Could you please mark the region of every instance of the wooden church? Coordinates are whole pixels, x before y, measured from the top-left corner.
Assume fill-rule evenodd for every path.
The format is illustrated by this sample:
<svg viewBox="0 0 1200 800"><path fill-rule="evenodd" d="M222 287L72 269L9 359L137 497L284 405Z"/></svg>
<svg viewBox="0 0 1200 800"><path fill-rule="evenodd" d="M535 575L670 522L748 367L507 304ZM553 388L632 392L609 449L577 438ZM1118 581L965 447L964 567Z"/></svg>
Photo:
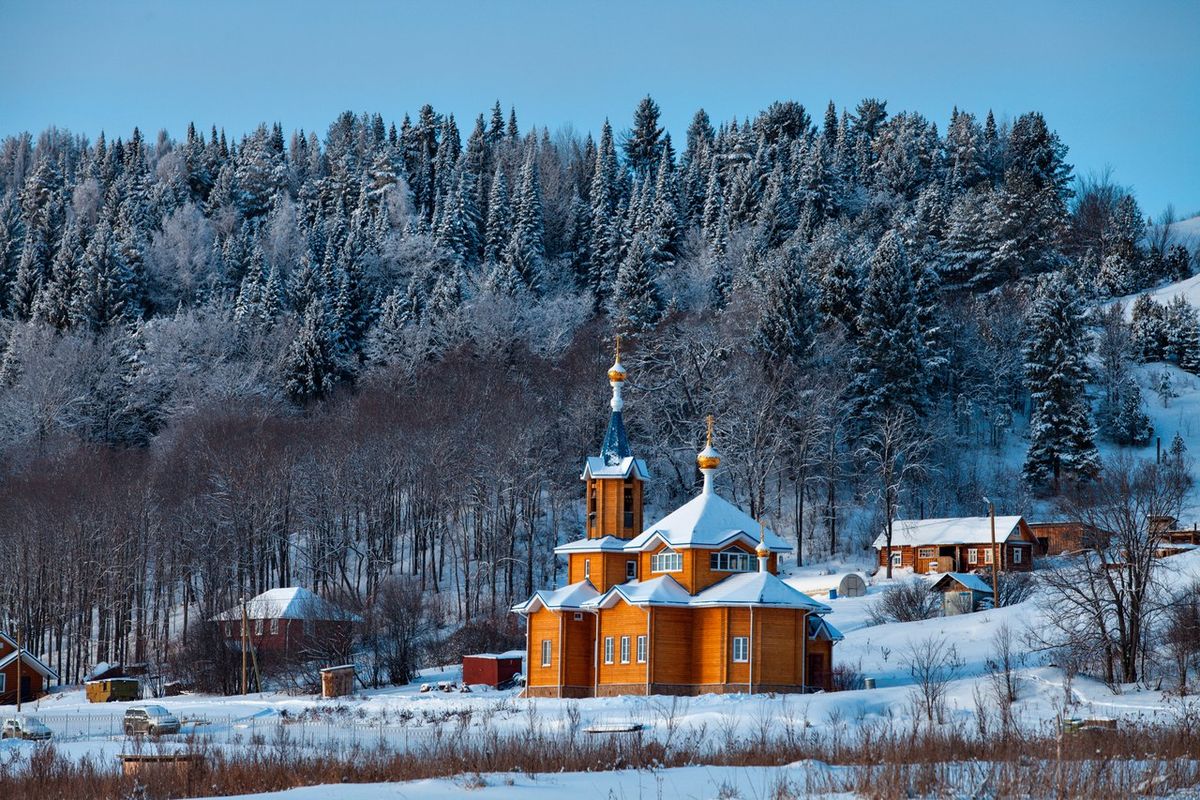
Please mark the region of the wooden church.
<svg viewBox="0 0 1200 800"><path fill-rule="evenodd" d="M712 420L710 416L707 445L697 458L704 484L698 495L662 519L643 527L643 486L650 476L644 461L632 456L624 428L622 386L627 377L618 354L608 376L612 389L611 416L599 456L587 458L583 469L587 514L585 537L556 548L569 559L567 586L538 592L513 610L525 618L527 630L525 697L573 697L649 694L688 695L739 692L799 692L831 688L832 646L843 637L824 617L830 610L776 576L778 556L792 549L786 542L714 491L713 478L722 461L712 442Z"/></svg>

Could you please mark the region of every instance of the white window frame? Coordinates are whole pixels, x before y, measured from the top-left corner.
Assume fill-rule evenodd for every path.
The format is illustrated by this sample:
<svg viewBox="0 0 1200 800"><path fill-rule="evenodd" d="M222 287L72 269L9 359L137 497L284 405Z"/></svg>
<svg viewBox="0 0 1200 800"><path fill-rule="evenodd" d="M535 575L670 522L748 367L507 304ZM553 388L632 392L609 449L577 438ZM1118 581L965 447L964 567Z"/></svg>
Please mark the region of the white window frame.
<svg viewBox="0 0 1200 800"><path fill-rule="evenodd" d="M710 554L710 571L721 572L751 572L757 569L755 557L751 554L739 548L727 548L727 549Z"/></svg>
<svg viewBox="0 0 1200 800"><path fill-rule="evenodd" d="M984 564L990 565L994 563L994 550L992 547L988 547L988 548L984 550Z"/></svg>
<svg viewBox="0 0 1200 800"><path fill-rule="evenodd" d="M7 676L4 672L0 672L0 693L5 692L7 689L6 684L7 680Z"/></svg>
<svg viewBox="0 0 1200 800"><path fill-rule="evenodd" d="M591 574L590 563L591 565L590 559L585 559L584 564L584 579L590 579Z"/></svg>
<svg viewBox="0 0 1200 800"><path fill-rule="evenodd" d="M937 547L918 547L917 557L924 559L933 559L937 558Z"/></svg>
<svg viewBox="0 0 1200 800"><path fill-rule="evenodd" d="M1012 564L1018 564L1023 563L1022 558L1023 560L1023 548L1018 546L1012 546Z"/></svg>
<svg viewBox="0 0 1200 800"><path fill-rule="evenodd" d="M734 636L732 640L732 659L734 663L748 663L749 659L749 636Z"/></svg>
<svg viewBox="0 0 1200 800"><path fill-rule="evenodd" d="M967 552L967 559L968 563L973 564L978 563L978 548L969 548Z"/></svg>
<svg viewBox="0 0 1200 800"><path fill-rule="evenodd" d="M583 621L583 612L574 612L573 617L574 621Z"/></svg>
<svg viewBox="0 0 1200 800"><path fill-rule="evenodd" d="M893 568L902 566L902 551L893 551L891 554L891 560Z"/></svg>
<svg viewBox="0 0 1200 800"><path fill-rule="evenodd" d="M637 559L626 560L626 580L632 580L637 578Z"/></svg>
<svg viewBox="0 0 1200 800"><path fill-rule="evenodd" d="M279 633L279 618L272 618L270 621L270 634L273 636L277 636Z"/></svg>
<svg viewBox="0 0 1200 800"><path fill-rule="evenodd" d="M682 572L682 554L670 548L665 548L651 556L651 568L652 572Z"/></svg>
<svg viewBox="0 0 1200 800"><path fill-rule="evenodd" d="M644 635L638 635L636 643L636 659L638 663L646 663L647 659L647 637Z"/></svg>
<svg viewBox="0 0 1200 800"><path fill-rule="evenodd" d="M552 666L553 645L551 639L543 639L541 643L541 667L548 667Z"/></svg>
<svg viewBox="0 0 1200 800"><path fill-rule="evenodd" d="M608 635L604 640L604 664L614 664L614 637Z"/></svg>
<svg viewBox="0 0 1200 800"><path fill-rule="evenodd" d="M620 641L620 657L622 665L630 663L631 654L630 645L630 637L627 635L622 635Z"/></svg>
<svg viewBox="0 0 1200 800"><path fill-rule="evenodd" d="M255 619L254 622L254 635L259 637L263 636L264 626L264 619Z"/></svg>

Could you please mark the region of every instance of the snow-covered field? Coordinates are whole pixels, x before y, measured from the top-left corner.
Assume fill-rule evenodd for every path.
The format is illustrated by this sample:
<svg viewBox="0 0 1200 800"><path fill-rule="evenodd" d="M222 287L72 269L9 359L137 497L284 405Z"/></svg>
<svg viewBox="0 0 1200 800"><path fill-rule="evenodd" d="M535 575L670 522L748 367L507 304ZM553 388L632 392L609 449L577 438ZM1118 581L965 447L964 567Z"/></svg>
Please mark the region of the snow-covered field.
<svg viewBox="0 0 1200 800"><path fill-rule="evenodd" d="M485 730L516 733L535 727L550 732L599 723L641 723L649 736L665 737L673 725L680 732L705 730L712 737L760 735L765 728L777 734L789 727L852 737L867 721L912 720L914 683L905 661L912 643L939 636L954 642L962 666L946 697L950 720L972 725L978 688L984 687L996 631L1007 624L1020 644L1024 632L1041 624L1049 611L1037 597L1012 607L902 624L871 625L869 611L881 588L877 584L866 597L825 600L833 609L830 618L847 636L836 648L837 662L852 665L877 682L875 689L800 696L710 695L685 699L629 697L570 700L520 700L514 691L478 689L470 694L420 693L419 684L367 691L331 702L314 696L258 694L245 697L185 696L157 700L185 721L184 732L207 738L219 747L240 747L256 736L268 742L285 729L292 740L323 748L361 744L402 748L428 744L449 731L468 736ZM339 788L338 798L436 797L458 795L470 784L483 797L714 797L732 785L741 797L767 797L781 781L803 786L813 770L831 769L810 762L784 767L747 769L706 767L547 776L499 775ZM1077 677L1067 697L1062 673L1037 654L1025 652L1020 667L1016 717L1029 729L1053 725L1057 715L1116 718L1132 722L1168 721L1181 711L1180 701L1164 692L1130 686L1117 695L1098 682ZM52 694L24 711L42 717L58 735L60 748L68 755L114 757L132 745L118 733L125 704L90 705L79 689ZM1200 552L1170 558L1171 581L1200 577ZM837 579L822 567L807 567L787 580L808 588ZM316 787L274 796L297 800L328 796ZM426 672L421 681L458 680L458 669ZM0 743L0 754L29 750L36 745L7 741ZM0 707L0 716L12 713L12 707Z"/></svg>

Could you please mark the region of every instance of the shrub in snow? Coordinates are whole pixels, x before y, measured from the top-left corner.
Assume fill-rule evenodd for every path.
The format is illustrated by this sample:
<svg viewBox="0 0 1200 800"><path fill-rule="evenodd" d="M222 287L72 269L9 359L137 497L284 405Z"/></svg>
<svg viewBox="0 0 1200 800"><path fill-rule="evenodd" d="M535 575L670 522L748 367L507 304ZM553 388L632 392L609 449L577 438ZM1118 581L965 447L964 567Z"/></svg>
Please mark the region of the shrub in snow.
<svg viewBox="0 0 1200 800"><path fill-rule="evenodd" d="M897 582L887 587L871 607L869 612L872 620L876 625L892 622L909 622L932 618L936 615L940 606L940 595L930 590L927 582L921 578L915 577L908 580Z"/></svg>

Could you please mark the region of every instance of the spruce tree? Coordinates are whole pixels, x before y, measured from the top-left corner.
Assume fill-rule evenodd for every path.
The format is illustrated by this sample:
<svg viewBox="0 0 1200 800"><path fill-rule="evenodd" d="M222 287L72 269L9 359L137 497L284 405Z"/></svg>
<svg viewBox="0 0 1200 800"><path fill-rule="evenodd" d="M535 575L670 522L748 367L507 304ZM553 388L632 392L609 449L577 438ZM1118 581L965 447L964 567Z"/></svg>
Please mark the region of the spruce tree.
<svg viewBox="0 0 1200 800"><path fill-rule="evenodd" d="M1134 378L1128 377L1121 387L1117 409L1111 420L1111 436L1117 444L1129 446L1141 446L1149 442L1153 434L1153 427L1144 409L1144 402L1140 388Z"/></svg>
<svg viewBox="0 0 1200 800"><path fill-rule="evenodd" d="M519 274L526 288L537 294L543 288L545 249L542 205L535 150L532 145L527 153L514 203L515 208L513 230L503 258L506 264Z"/></svg>
<svg viewBox="0 0 1200 800"><path fill-rule="evenodd" d="M286 393L293 402L303 405L325 398L336 383L336 367L322 322L323 315L318 304L312 304L305 313L302 324L284 356L283 367Z"/></svg>
<svg viewBox="0 0 1200 800"><path fill-rule="evenodd" d="M762 356L768 369L774 370L785 364L801 367L812 348L816 318L814 300L809 290L803 255L798 247L788 247L771 256L765 272L764 294L753 343Z"/></svg>
<svg viewBox="0 0 1200 800"><path fill-rule="evenodd" d="M1084 314L1075 291L1063 276L1056 274L1042 279L1026 323L1029 334L1024 348L1025 370L1032 401L1030 424L1030 444L1023 470L1024 477L1032 485L1059 491L1063 480L1087 480L1099 474L1099 455L1094 442L1094 432L1085 391L1089 371L1087 363L1089 343Z"/></svg>
<svg viewBox="0 0 1200 800"><path fill-rule="evenodd" d="M911 267L897 231L889 231L881 240L872 256L863 293L862 308L857 320L858 336L857 346L851 362L851 394L856 412L862 420L901 408L921 417L927 411L930 399L930 377L927 369L925 338L919 324L920 310Z"/></svg>
<svg viewBox="0 0 1200 800"><path fill-rule="evenodd" d="M661 157L663 128L659 124L660 107L648 95L639 102L635 111L633 127L623 144L629 168L637 175L644 179L653 173Z"/></svg>
<svg viewBox="0 0 1200 800"><path fill-rule="evenodd" d="M634 333L651 327L660 318L662 307L653 273L653 260L649 245L644 235L639 235L632 242L618 272L610 300L609 309L615 329L622 332Z"/></svg>

